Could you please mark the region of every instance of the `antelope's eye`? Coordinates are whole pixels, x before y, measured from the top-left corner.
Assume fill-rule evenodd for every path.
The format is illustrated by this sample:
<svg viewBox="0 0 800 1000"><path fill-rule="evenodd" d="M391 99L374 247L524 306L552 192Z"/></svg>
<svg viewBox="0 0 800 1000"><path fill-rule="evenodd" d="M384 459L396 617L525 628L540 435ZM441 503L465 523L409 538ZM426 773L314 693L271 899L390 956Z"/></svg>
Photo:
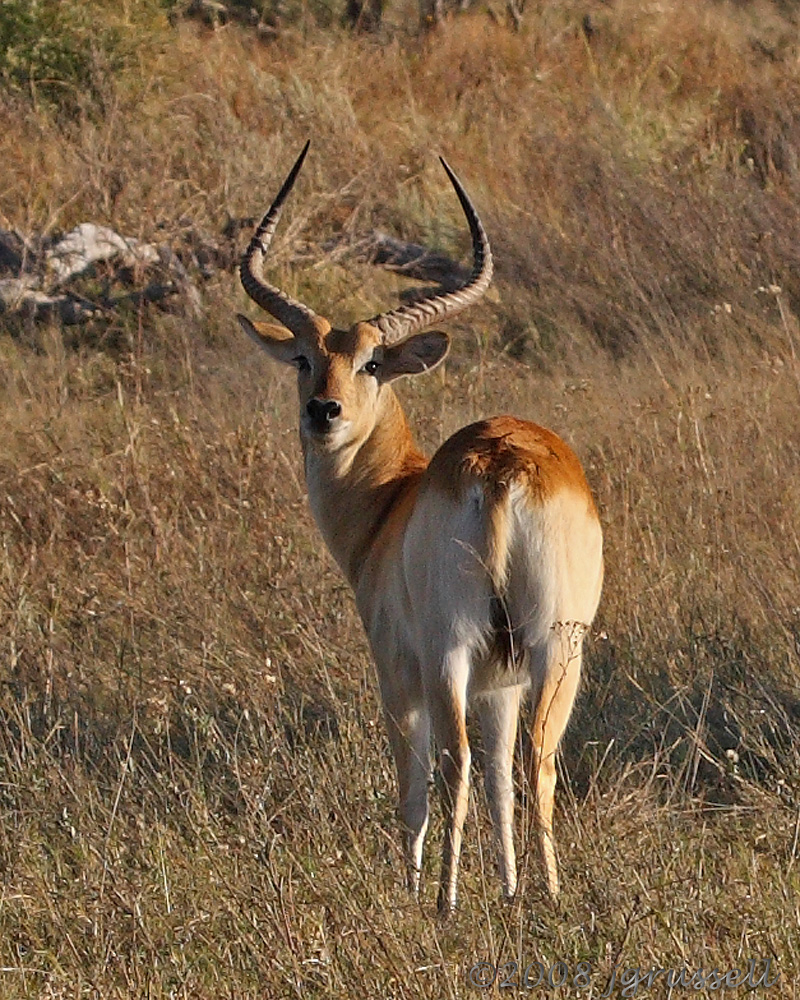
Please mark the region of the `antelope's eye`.
<svg viewBox="0 0 800 1000"><path fill-rule="evenodd" d="M294 358L293 362L296 366L299 372L306 372L310 371L311 366L309 360L304 356L301 355Z"/></svg>
<svg viewBox="0 0 800 1000"><path fill-rule="evenodd" d="M371 376L375 376L380 366L379 361L371 360L366 362L362 368L361 371Z"/></svg>

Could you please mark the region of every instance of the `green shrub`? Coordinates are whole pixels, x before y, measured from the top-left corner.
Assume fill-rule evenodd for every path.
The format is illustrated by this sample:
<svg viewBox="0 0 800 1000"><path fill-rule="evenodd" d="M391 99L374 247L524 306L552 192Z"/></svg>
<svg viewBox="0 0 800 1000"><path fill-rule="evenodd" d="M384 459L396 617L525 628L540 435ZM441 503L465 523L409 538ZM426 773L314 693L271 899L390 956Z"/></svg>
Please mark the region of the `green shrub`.
<svg viewBox="0 0 800 1000"><path fill-rule="evenodd" d="M0 0L0 78L7 88L28 93L35 102L43 101L68 111L102 100L108 81L117 75L137 66L143 55L162 44L167 21L161 0L137 0L121 5L105 0Z"/></svg>

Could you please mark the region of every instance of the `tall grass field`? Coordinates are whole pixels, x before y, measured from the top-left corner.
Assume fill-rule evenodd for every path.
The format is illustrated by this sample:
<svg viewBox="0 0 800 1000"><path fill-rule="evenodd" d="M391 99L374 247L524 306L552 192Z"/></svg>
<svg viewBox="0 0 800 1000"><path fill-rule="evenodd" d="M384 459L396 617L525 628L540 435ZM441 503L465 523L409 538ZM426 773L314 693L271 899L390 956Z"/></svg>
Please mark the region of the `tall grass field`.
<svg viewBox="0 0 800 1000"><path fill-rule="evenodd" d="M476 732L458 911L446 921L435 914L442 813L435 803L419 901L406 894L393 768L372 664L350 592L317 533L305 499L294 382L241 335L234 312L257 315L231 266L185 267L200 296L134 300L74 327L6 310L0 328L0 998L382 998L573 997L800 996L800 6L789 0L530 0L515 22L500 0L483 0L422 32L416 5L391 0L376 31L350 31L326 0L227 5L230 16L192 17L196 4L139 0L0 2L0 228L32 242L89 222L180 252L191 230L239 252L307 138L313 147L275 240L269 278L339 325L394 307L414 283L350 250L375 230L469 261L469 233L437 156L446 156L474 199L494 248L497 277L482 304L448 324L454 346L445 366L398 389L420 444L430 452L464 423L507 412L551 427L578 452L597 500L605 535L606 580L576 705L560 754L555 825L563 887L557 904L548 899L524 801L517 808L521 887L512 905L502 902ZM107 275L84 276L81 295L100 296Z"/></svg>

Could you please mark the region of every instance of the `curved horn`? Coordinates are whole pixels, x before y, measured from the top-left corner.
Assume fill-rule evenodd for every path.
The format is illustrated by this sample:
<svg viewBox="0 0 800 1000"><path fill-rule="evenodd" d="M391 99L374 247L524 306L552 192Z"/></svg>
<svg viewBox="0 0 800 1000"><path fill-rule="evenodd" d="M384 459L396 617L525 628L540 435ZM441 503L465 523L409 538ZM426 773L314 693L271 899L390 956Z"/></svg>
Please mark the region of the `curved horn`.
<svg viewBox="0 0 800 1000"><path fill-rule="evenodd" d="M310 145L310 139L305 145L275 199L252 238L240 264L240 278L245 291L251 299L296 335L306 332L315 319L315 314L311 309L265 281L263 277L263 264L279 220L284 202L291 190L302 166Z"/></svg>
<svg viewBox="0 0 800 1000"><path fill-rule="evenodd" d="M409 305L379 315L368 321L382 332L384 343L391 344L400 341L429 326L453 315L478 301L483 295L490 284L493 272L493 262L489 241L476 210L461 183L444 158L439 158L456 192L467 219L472 237L473 255L473 268L469 279L461 288L451 292L431 296Z"/></svg>

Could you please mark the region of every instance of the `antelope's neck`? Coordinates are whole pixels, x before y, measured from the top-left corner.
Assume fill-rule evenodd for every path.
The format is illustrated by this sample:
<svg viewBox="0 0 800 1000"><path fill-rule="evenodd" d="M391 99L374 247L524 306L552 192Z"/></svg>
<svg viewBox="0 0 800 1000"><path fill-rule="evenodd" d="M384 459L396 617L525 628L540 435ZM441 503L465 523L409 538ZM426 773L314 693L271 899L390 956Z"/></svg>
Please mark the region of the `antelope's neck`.
<svg viewBox="0 0 800 1000"><path fill-rule="evenodd" d="M396 537L400 534L413 504L413 499L428 461L416 446L404 413L394 393L387 386L382 413L369 437L359 444L331 454L304 446L306 479L311 509L330 551L354 588L371 553L386 542L386 532Z"/></svg>

